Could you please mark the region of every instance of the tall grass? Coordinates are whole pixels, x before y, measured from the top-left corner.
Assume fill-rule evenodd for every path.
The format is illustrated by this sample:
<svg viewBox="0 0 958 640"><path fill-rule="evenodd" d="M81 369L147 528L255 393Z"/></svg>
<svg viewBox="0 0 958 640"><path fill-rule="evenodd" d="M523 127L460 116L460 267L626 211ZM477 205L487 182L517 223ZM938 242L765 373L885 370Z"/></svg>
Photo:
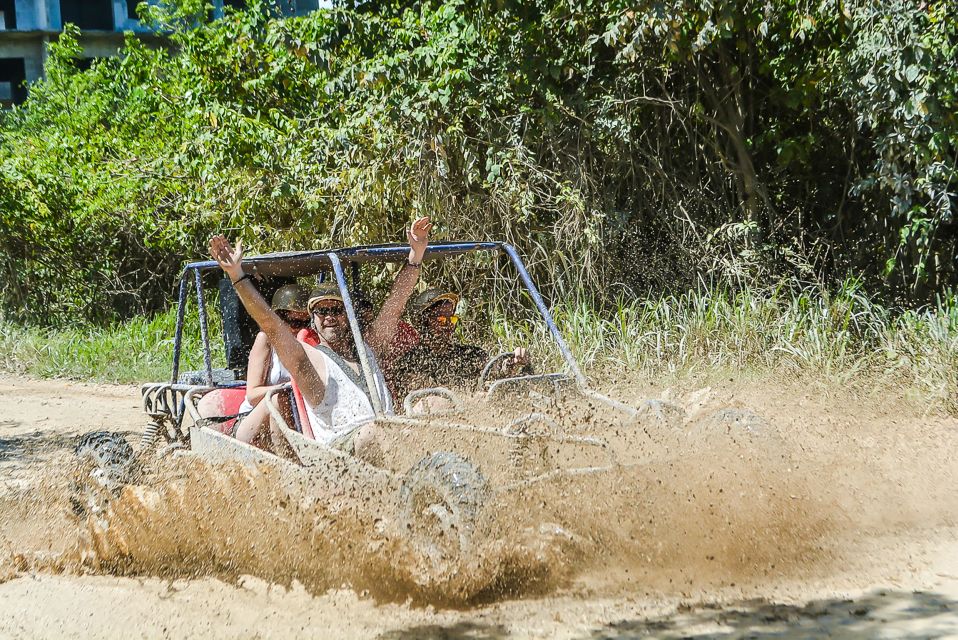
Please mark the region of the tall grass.
<svg viewBox="0 0 958 640"><path fill-rule="evenodd" d="M705 285L681 295L665 295L649 299L619 299L611 310L601 313L588 303L560 303L553 308L554 318L573 352L586 370L644 375L649 377L715 371L811 375L836 384L861 383L909 387L941 408L958 412L958 300L953 296L940 298L936 304L919 310L895 312L870 300L854 282L848 282L834 294L817 288L783 285L764 292L749 288L733 291L726 287ZM495 338L505 348L525 343L537 352L537 359L559 367L559 352L544 326L530 322L510 322L500 315L494 323Z"/></svg>
<svg viewBox="0 0 958 640"><path fill-rule="evenodd" d="M667 295L646 299L620 299L608 311L584 302L563 302L552 308L557 324L583 369L600 377L625 378L675 376L729 372L810 376L838 384L891 385L912 390L937 407L958 413L958 300L951 295L926 308L898 313L872 301L851 281L836 292L785 284L768 290L707 285L680 295ZM175 321L175 309L148 319L139 319L107 329L69 330L45 333L0 323L0 369L41 377L62 377L111 382L140 382L166 379L170 372ZM561 369L560 353L542 322L530 317L498 311L491 316L492 340L505 350L528 345L541 369ZM189 310L186 325L182 370L202 368L202 355L195 309ZM221 327L212 314L210 330L216 366L222 366ZM479 318L462 326L471 341L483 339Z"/></svg>
<svg viewBox="0 0 958 640"><path fill-rule="evenodd" d="M175 308L149 318L139 318L104 329L93 328L63 329L54 331L24 328L10 323L0 322L0 371L46 378L54 377L117 383L136 383L167 380L171 373L176 313ZM188 311L185 324L181 370L200 369L203 364L197 312L193 309ZM210 318L210 338L215 358L220 354L213 366L222 367L222 348L216 349L222 343L221 324Z"/></svg>

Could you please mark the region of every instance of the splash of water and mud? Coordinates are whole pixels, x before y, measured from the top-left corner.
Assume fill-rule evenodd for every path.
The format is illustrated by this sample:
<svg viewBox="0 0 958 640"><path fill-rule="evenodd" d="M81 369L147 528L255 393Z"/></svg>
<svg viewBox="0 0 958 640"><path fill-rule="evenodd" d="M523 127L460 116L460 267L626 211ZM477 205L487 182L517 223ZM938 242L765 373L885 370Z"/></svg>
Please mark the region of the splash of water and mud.
<svg viewBox="0 0 958 640"><path fill-rule="evenodd" d="M600 474L557 478L493 496L485 507L470 550L453 569L428 567L411 547L395 515L396 493L345 483L285 465L248 467L172 457L153 465L137 485L125 488L105 517L76 520L65 516L69 481L67 456L44 466L30 489L5 493L0 500L9 576L23 568L180 578L212 576L231 581L250 574L280 585L298 582L314 593L344 585L380 600L419 602L454 606L554 591L586 576L603 590L678 592L808 575L834 558L837 540L890 527L954 522L958 507L945 488L958 474L944 459L928 463L928 439L942 434L917 428L898 434L874 427L848 433L831 417L811 418L802 433L793 431L795 416L722 413L722 404L694 395L683 400L679 417L649 413L628 426L607 421L600 415L576 426L581 436L612 429L634 456L628 464ZM487 476L509 472L484 461Z"/></svg>

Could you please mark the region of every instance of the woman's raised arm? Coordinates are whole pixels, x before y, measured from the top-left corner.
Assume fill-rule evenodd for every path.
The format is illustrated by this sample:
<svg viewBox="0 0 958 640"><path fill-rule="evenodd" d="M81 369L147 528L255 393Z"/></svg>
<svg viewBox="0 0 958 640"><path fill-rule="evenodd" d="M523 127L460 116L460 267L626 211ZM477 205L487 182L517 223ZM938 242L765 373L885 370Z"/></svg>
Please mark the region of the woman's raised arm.
<svg viewBox="0 0 958 640"><path fill-rule="evenodd" d="M302 344L293 336L285 322L273 311L251 281L251 277L244 272L242 266L242 245L239 241L235 250L222 235L216 235L210 239L210 253L231 280L240 300L249 314L265 334L280 360L311 402L315 398L322 399L325 392L322 373L316 370L316 366L322 366L321 361L315 366L306 353Z"/></svg>

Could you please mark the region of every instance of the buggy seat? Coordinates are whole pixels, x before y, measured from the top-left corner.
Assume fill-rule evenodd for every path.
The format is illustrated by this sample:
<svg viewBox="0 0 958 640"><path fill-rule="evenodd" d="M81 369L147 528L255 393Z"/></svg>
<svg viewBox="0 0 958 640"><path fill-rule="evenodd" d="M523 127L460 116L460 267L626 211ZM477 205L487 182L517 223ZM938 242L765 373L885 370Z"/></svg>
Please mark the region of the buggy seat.
<svg viewBox="0 0 958 640"><path fill-rule="evenodd" d="M209 427L228 435L232 433L233 427L237 419L240 407L244 402L246 395L246 386L239 387L217 388L204 394L197 404L197 413L204 419Z"/></svg>

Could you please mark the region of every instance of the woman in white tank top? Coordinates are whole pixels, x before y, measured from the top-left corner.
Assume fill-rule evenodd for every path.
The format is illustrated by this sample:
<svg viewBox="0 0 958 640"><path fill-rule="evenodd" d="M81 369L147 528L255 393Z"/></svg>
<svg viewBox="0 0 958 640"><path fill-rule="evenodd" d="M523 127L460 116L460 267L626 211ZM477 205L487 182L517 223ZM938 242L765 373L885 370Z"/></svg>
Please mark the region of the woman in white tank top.
<svg viewBox="0 0 958 640"><path fill-rule="evenodd" d="M268 410L262 400L269 391L286 383L291 379L290 374L279 358L264 332L259 332L251 349L248 362L246 398L239 409L239 414L248 414L238 422L235 433L236 438L247 443L252 442L268 421ZM309 316L306 310L307 295L305 291L297 285L284 285L273 294L271 307L285 322L294 335L301 329L308 326Z"/></svg>
<svg viewBox="0 0 958 640"><path fill-rule="evenodd" d="M277 355L267 341L267 348L269 348L269 357L267 378L264 383L267 388L277 387L291 380L291 376L279 359ZM249 398L250 393L250 382L248 379L247 395L239 409L239 413L249 413L254 407ZM257 337L262 336L265 338L265 334L260 332ZM256 385L256 389L264 385Z"/></svg>

